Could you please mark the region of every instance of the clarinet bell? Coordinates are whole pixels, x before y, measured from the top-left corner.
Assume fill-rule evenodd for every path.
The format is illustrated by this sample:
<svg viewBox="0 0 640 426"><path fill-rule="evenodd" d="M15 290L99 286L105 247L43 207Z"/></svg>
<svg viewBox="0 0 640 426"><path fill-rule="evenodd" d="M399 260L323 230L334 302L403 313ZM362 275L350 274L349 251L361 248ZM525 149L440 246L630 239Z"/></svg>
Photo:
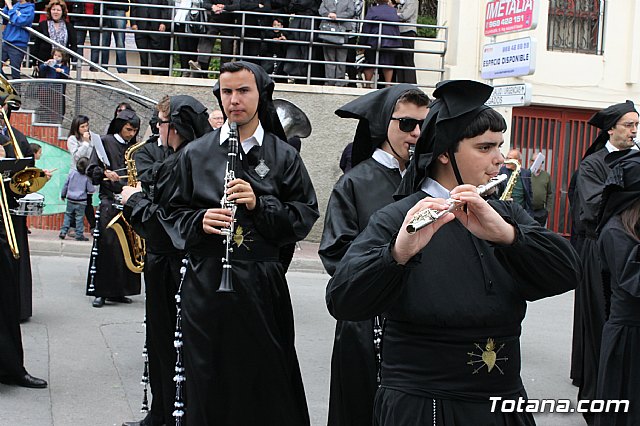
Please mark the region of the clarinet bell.
<svg viewBox="0 0 640 426"><path fill-rule="evenodd" d="M226 293L230 293L235 292L232 282L231 271L231 265L226 262L223 266L221 281L220 285L217 292Z"/></svg>

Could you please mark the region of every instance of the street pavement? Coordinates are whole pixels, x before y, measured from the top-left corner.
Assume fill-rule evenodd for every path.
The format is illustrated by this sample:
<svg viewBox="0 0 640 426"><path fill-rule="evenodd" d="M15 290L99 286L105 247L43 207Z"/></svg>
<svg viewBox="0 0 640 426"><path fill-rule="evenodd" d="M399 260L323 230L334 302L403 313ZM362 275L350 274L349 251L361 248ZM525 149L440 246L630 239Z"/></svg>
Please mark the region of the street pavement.
<svg viewBox="0 0 640 426"><path fill-rule="evenodd" d="M29 389L0 385L0 426L16 426L119 425L123 422L141 418L142 387L140 382L143 366L142 351L144 339L144 301L142 296L133 297L134 303L130 305L108 304L101 309L91 308L91 298L84 296L90 242L62 241L57 238L57 232L33 230L30 241L32 255L34 316L22 325L26 368L32 375L49 380L49 387L43 390ZM318 244L302 243L296 253L288 276L296 323L296 343L313 426L326 425L331 349L335 322L328 313L324 302L324 290L328 279L316 254ZM522 378L530 398L556 399L561 398L575 401L577 389L571 385L568 377L571 342L573 296L572 292L553 298L531 303L523 326L522 349L523 364ZM537 425L574 426L585 424L578 414L536 414Z"/></svg>

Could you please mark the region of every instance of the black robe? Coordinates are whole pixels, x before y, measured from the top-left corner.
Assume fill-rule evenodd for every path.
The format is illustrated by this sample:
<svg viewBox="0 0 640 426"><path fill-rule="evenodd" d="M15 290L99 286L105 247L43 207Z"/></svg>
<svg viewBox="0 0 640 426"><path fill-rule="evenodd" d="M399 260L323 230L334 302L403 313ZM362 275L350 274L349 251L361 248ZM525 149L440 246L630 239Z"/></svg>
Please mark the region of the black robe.
<svg viewBox="0 0 640 426"><path fill-rule="evenodd" d="M91 178L94 185L100 185L99 197L100 203L96 218L96 227L94 231L94 242L90 258L86 294L89 296L113 298L140 294L141 290L141 283L140 274L131 272L126 266L122 249L117 237L116 231L106 226L120 211L113 206L115 202L114 195L120 193L126 180L122 179L116 183L103 179L105 170L116 170L119 175L126 176L124 153L133 144L120 144L113 135L106 135L101 137L110 164L108 168L99 158L95 148L92 153L86 175Z"/></svg>
<svg viewBox="0 0 640 426"><path fill-rule="evenodd" d="M475 424L516 425L535 424L531 413L491 413L490 395L513 399L526 395L520 376L520 351L519 338L527 302L566 292L574 287L578 279L579 265L577 256L566 239L538 225L520 206L512 202L490 201L491 206L508 222L516 227L516 241L510 246L501 246L476 238L456 220L443 226L424 249L402 267L394 261L389 250L408 210L426 195L422 191L383 208L373 215L367 227L351 245L327 288L327 306L336 319L362 320L382 313L386 318L382 348L382 384L377 393L374 408L374 425L398 425L431 424L435 412L437 424L446 426ZM482 357L490 358L496 356L491 367Z"/></svg>
<svg viewBox="0 0 640 426"><path fill-rule="evenodd" d="M0 273L2 283L0 287L0 376L20 377L27 373L24 367L24 358L20 327L20 293L17 276L17 263L13 257L6 237L5 228L0 216Z"/></svg>
<svg viewBox="0 0 640 426"><path fill-rule="evenodd" d="M19 286L19 298L20 320L23 321L32 316L32 275L30 259L30 253L28 241L27 216L12 215L13 225L16 238L20 254L20 258L16 260L16 275ZM35 167L34 154L25 135L17 129L12 128L15 137L24 158L32 157L28 167ZM10 209L14 209L18 207L18 199L23 197L23 195L16 194L11 191L8 184L4 184L7 191L7 199ZM9 145L4 146L7 158L16 158L13 147L10 143ZM10 139L0 133L0 140L3 144Z"/></svg>
<svg viewBox="0 0 640 426"><path fill-rule="evenodd" d="M577 361L576 370L579 366L580 391L579 389L579 399L594 399L595 397L602 330L605 320L605 299L601 271L601 263L597 240L596 231L603 187L610 170L604 160L608 153L608 149L604 148L586 157L581 163L576 178L576 188L575 192L576 206L579 210L577 227L580 231L574 242L581 260L583 274L580 282L576 289L574 310L580 312L574 316L581 322L574 323L574 339L581 347L573 347L572 360ZM589 419L591 416L585 413L585 418Z"/></svg>
<svg viewBox="0 0 640 426"><path fill-rule="evenodd" d="M323 233L318 253L329 275L333 275L338 265L351 243L366 226L372 214L381 208L393 202L393 195L401 180L399 170L386 167L369 157L341 177L334 187L327 207ZM345 426L350 425L368 426L372 424L373 402L377 387L376 377L377 373L376 357L374 348L373 319L362 321L337 321L332 357L328 424Z"/></svg>
<svg viewBox="0 0 640 426"><path fill-rule="evenodd" d="M182 317L187 397L186 415L188 425L309 425L309 417L294 342L293 312L283 267L279 260L279 247L304 239L319 215L315 193L310 178L297 152L285 142L266 131L262 147L255 148L239 162L235 176L250 182L257 199L256 209L249 211L241 204L236 211L236 231L231 262L234 293L217 293L220 282L225 247L222 236L204 234L202 220L206 209L219 207L223 192L225 167L227 160L227 143L219 144L220 131L216 130L185 146L176 166L176 190L162 219L167 221L167 229L175 244L189 252L189 263L182 289ZM262 158L270 171L262 180L254 170L253 161Z"/></svg>
<svg viewBox="0 0 640 426"><path fill-rule="evenodd" d="M640 393L637 386L640 381L640 366L637 355L640 351L640 242L632 237L623 227L620 216L614 216L605 226L601 232L598 242L603 266L611 288L611 298L610 315L604 326L600 354L597 387L595 398L607 400L629 400L629 413L595 413L595 424L600 426L635 426L640 424Z"/></svg>
<svg viewBox="0 0 640 426"><path fill-rule="evenodd" d="M150 385L152 396L151 411L151 425L169 424L173 421L172 414L174 409L175 385L173 378L175 374L176 352L173 344L176 319L176 311L175 296L178 290L180 275L179 271L184 253L176 249L158 219L158 208L168 202L173 186L173 181L170 177L177 155L172 155L167 158L168 151L157 144L155 137L146 143L134 156L138 173L138 179L142 184L143 191L132 195L124 207L124 215L139 236L144 237L146 244L146 253L144 270L145 284L146 340L148 356Z"/></svg>

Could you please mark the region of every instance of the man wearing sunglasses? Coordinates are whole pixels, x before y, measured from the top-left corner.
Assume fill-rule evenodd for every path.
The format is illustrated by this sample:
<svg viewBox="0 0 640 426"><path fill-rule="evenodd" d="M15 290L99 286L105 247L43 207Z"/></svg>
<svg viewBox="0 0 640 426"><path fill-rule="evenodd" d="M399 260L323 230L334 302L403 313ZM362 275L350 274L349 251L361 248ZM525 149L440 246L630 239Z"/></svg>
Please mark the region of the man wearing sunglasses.
<svg viewBox="0 0 640 426"><path fill-rule="evenodd" d="M574 197L570 200L575 233L575 247L579 254L584 272L576 290L575 301L571 377L574 383L580 387L579 399L595 399L602 328L605 321L605 308L599 251L596 239L596 230L600 208L602 191L610 169L604 159L610 152L637 148L634 143L638 129L639 116L632 101L628 100L626 102L612 105L595 114L588 123L600 129L599 134L586 152L576 174ZM589 422L593 420L593 415L585 413L585 419Z"/></svg>
<svg viewBox="0 0 640 426"><path fill-rule="evenodd" d="M428 111L429 97L413 85L401 84L367 94L345 105L336 111L337 115L344 118L355 118L359 120L353 143L352 160L353 168L336 182L327 207L324 229L320 245L319 254L327 272L332 275L352 242L366 226L371 215L394 200L392 196L400 182L410 158L410 148L416 143ZM372 425L373 401L378 386L379 350L373 341L378 337L373 333L380 332L381 318L357 322L337 321L332 360L328 424L341 426Z"/></svg>

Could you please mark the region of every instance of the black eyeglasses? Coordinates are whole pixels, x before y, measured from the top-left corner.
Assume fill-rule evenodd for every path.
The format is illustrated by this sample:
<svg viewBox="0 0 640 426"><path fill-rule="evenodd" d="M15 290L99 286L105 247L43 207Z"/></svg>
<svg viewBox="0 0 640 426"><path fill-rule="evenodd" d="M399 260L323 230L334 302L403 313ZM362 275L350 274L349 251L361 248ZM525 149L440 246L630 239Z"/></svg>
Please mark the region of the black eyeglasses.
<svg viewBox="0 0 640 426"><path fill-rule="evenodd" d="M158 120L157 123L158 126L162 124L169 124L172 122L169 120Z"/></svg>
<svg viewBox="0 0 640 426"><path fill-rule="evenodd" d="M412 118L398 118L392 117L391 120L397 120L399 123L399 129L404 132L408 133L413 131L417 125L421 127L425 120L424 119L420 120Z"/></svg>

